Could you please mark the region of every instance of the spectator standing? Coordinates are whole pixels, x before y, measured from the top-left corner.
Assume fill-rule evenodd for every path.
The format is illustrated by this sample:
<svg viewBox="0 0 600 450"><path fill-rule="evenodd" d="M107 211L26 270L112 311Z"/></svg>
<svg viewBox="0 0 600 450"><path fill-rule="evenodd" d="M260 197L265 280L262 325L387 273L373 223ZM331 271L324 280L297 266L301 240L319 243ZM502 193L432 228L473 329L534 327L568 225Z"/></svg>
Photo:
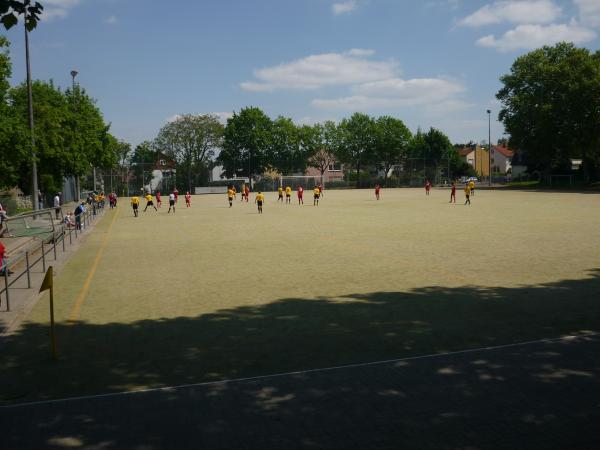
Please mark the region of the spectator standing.
<svg viewBox="0 0 600 450"><path fill-rule="evenodd" d="M53 206L55 209L55 211L56 219L59 220L61 219L61 207L60 192L58 192L55 196L53 202Z"/></svg>

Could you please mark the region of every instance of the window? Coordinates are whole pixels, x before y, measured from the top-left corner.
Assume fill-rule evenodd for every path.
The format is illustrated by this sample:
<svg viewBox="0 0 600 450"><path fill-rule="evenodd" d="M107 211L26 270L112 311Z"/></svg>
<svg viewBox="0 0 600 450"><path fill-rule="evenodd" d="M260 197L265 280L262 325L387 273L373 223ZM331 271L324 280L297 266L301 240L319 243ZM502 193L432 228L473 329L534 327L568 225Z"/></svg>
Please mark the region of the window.
<svg viewBox="0 0 600 450"><path fill-rule="evenodd" d="M330 172L341 171L341 164L336 162L329 165L328 171Z"/></svg>
<svg viewBox="0 0 600 450"><path fill-rule="evenodd" d="M166 161L163 159L162 158L159 162L161 166L166 166Z"/></svg>

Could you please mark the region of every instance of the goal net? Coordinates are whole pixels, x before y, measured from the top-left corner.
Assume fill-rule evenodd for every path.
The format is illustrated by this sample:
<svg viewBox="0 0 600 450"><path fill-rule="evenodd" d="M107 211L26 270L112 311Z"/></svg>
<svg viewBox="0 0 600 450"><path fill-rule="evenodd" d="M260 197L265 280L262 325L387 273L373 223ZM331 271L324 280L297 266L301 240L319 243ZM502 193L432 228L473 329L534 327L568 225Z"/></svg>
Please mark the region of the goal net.
<svg viewBox="0 0 600 450"><path fill-rule="evenodd" d="M313 188L321 183L321 176L281 176L279 179L279 185L284 189L288 186L295 190L299 187L297 186L302 186L305 190Z"/></svg>
<svg viewBox="0 0 600 450"><path fill-rule="evenodd" d="M199 194L226 193L230 186L234 186L237 192L240 193L243 186L249 183L247 178L234 178L230 179L225 179L213 181L209 182L209 186L197 187L194 188L194 193L198 195Z"/></svg>
<svg viewBox="0 0 600 450"><path fill-rule="evenodd" d="M45 209L34 212L27 213L7 218L4 223L6 236L17 237L39 237L43 239L52 236L55 230L54 209Z"/></svg>

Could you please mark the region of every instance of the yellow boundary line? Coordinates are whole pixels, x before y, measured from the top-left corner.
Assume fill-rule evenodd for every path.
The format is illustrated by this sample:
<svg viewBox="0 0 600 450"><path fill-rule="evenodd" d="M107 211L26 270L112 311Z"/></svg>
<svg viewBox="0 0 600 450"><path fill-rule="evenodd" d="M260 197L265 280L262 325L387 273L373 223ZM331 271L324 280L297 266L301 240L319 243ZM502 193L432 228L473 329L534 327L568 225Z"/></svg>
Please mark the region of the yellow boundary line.
<svg viewBox="0 0 600 450"><path fill-rule="evenodd" d="M116 212L107 230L100 247L97 252L96 256L75 303L68 318L68 322L73 323L78 319L81 308L88 294L91 283L108 242L109 236L115 221L118 216L118 212Z"/></svg>

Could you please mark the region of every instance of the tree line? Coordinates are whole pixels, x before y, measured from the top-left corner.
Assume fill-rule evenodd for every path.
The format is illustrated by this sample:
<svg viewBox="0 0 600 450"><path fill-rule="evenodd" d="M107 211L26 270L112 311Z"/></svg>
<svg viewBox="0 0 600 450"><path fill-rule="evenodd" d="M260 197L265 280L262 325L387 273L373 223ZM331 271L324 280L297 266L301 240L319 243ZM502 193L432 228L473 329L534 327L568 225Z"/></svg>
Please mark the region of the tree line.
<svg viewBox="0 0 600 450"><path fill-rule="evenodd" d="M286 175L304 174L309 166L317 168L323 176L331 164L340 163L352 169L358 187L362 172L369 176L375 172L381 173L384 181L394 167L409 168L411 160L416 162L413 166L422 172L426 164L442 169L447 177L448 168L454 172L467 170L459 159L457 150L444 133L434 128L413 134L400 119L388 116L374 117L359 112L336 123L332 121L310 125L296 125L292 119L281 116L271 120L259 107L245 107L231 116L223 126L215 115L181 115L165 125L154 140L145 142L136 147L132 160L135 165L156 159L159 152L178 162L178 183L186 185L190 189L208 180L208 170L218 165L223 167L223 176L227 178L253 177L267 173Z"/></svg>

